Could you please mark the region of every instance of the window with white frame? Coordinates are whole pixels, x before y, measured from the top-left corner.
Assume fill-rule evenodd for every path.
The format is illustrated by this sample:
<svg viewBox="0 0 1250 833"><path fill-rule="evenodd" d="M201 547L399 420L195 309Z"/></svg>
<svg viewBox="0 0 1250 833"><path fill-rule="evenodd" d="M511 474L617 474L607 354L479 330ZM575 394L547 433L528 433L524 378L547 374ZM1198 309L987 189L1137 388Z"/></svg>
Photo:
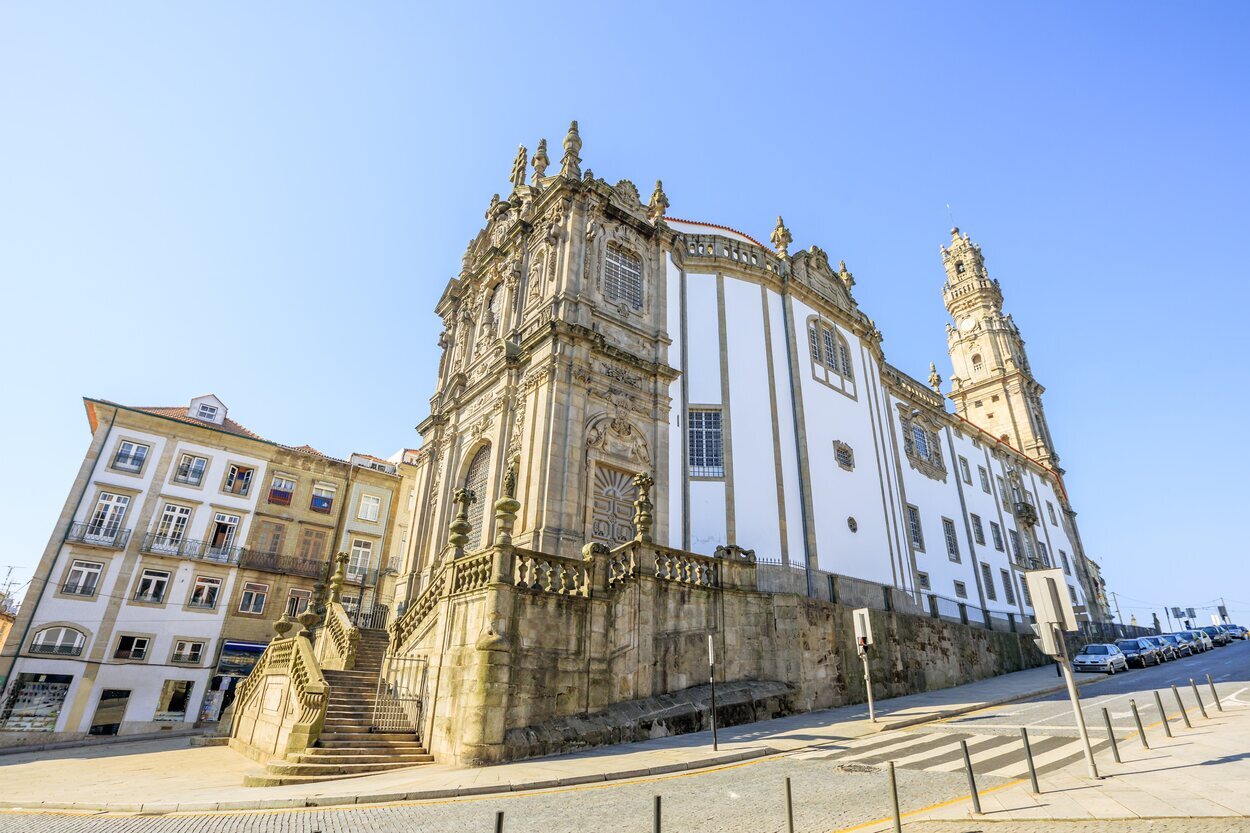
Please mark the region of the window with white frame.
<svg viewBox="0 0 1250 833"><path fill-rule="evenodd" d="M95 596L103 570L103 563L80 560L74 560L62 589L63 593L71 595L88 596Z"/></svg>
<svg viewBox="0 0 1250 833"><path fill-rule="evenodd" d="M126 441L121 441L118 447L112 463L112 468L121 471L132 473L137 473L141 471L150 450L149 445Z"/></svg>
<svg viewBox="0 0 1250 833"><path fill-rule="evenodd" d="M930 578L928 574L923 572L917 572L917 583L920 590L930 590L931 588Z"/></svg>
<svg viewBox="0 0 1250 833"><path fill-rule="evenodd" d="M1037 544L1038 555L1042 563L1047 567L1052 567L1052 565L1049 553L1044 542L1039 541Z"/></svg>
<svg viewBox="0 0 1250 833"><path fill-rule="evenodd" d="M993 544L996 550L1000 551L1004 551L1004 543L1001 529L997 522L991 521L990 524Z"/></svg>
<svg viewBox="0 0 1250 833"><path fill-rule="evenodd" d="M332 510L333 505L336 494L336 488L330 484L318 483L313 488L312 496L310 502L310 510L323 514L329 514Z"/></svg>
<svg viewBox="0 0 1250 833"><path fill-rule="evenodd" d="M1071 575L1072 573L1068 556L1066 552L1062 550L1058 550L1063 570L1067 575Z"/></svg>
<svg viewBox="0 0 1250 833"><path fill-rule="evenodd" d="M190 507L172 503L166 503L158 522L154 538L150 543L149 548L158 551L176 550L183 540L187 529L192 512Z"/></svg>
<svg viewBox="0 0 1250 833"><path fill-rule="evenodd" d="M90 542L110 543L117 539L131 498L126 495L108 492L101 492L88 522L84 537Z"/></svg>
<svg viewBox="0 0 1250 833"><path fill-rule="evenodd" d="M311 600L311 590L293 588L289 592L286 607L286 611L287 615L293 618L298 616L308 608Z"/></svg>
<svg viewBox="0 0 1250 833"><path fill-rule="evenodd" d="M688 413L688 435L690 476L718 478L724 476L724 458L722 413L720 409L692 409Z"/></svg>
<svg viewBox="0 0 1250 833"><path fill-rule="evenodd" d="M642 309L643 296L642 261L640 257L610 242L606 248L603 288L607 301L626 304L636 310Z"/></svg>
<svg viewBox="0 0 1250 833"><path fill-rule="evenodd" d="M347 571L347 577L348 581L362 582L368 572L372 557L373 545L371 541L360 539L354 539L352 544Z"/></svg>
<svg viewBox="0 0 1250 833"><path fill-rule="evenodd" d="M1049 518L1051 525L1058 525L1056 514L1053 503L1049 499L1046 503Z"/></svg>
<svg viewBox="0 0 1250 833"><path fill-rule="evenodd" d="M206 421L215 421L219 411L219 407L206 403L202 403L198 406L197 413L197 418Z"/></svg>
<svg viewBox="0 0 1250 833"><path fill-rule="evenodd" d="M949 560L956 562L960 561L960 555L955 525L951 519L943 518L942 521L946 547Z"/></svg>
<svg viewBox="0 0 1250 833"><path fill-rule="evenodd" d="M233 464L228 467L227 474L222 489L228 493L243 496L247 495L255 472L255 468Z"/></svg>
<svg viewBox="0 0 1250 833"><path fill-rule="evenodd" d="M142 570L142 572L133 597L134 601L142 603L161 603L164 599L170 580L170 572L148 569Z"/></svg>
<svg viewBox="0 0 1250 833"><path fill-rule="evenodd" d="M1023 558L1023 554L1021 546L1020 537L1017 531L1009 528L1008 532L1011 549L1010 555L1017 564L1028 567Z"/></svg>
<svg viewBox="0 0 1250 833"><path fill-rule="evenodd" d="M1024 603L1030 607L1032 607L1031 595L1028 588L1027 581L1022 581L1020 587L1021 596Z"/></svg>
<svg viewBox="0 0 1250 833"><path fill-rule="evenodd" d="M980 566L982 577L982 582L987 599L992 600L997 600L996 588L993 581L992 570L989 564L982 562Z"/></svg>
<svg viewBox="0 0 1250 833"><path fill-rule="evenodd" d="M947 474L939 434L939 426L930 415L918 409L913 409L900 404L898 408L904 444L904 451L910 466L931 479L945 482Z"/></svg>
<svg viewBox="0 0 1250 833"><path fill-rule="evenodd" d="M222 582L220 578L213 577L197 576L194 583L187 605L188 607L202 609L215 609Z"/></svg>
<svg viewBox="0 0 1250 833"><path fill-rule="evenodd" d="M293 477L283 474L275 474L272 479L267 502L276 505L287 506L291 504L297 481Z"/></svg>
<svg viewBox="0 0 1250 833"><path fill-rule="evenodd" d="M809 349L813 365L813 373L816 379L842 390L842 380L853 380L854 374L849 343L832 323L816 317L808 318Z"/></svg>
<svg viewBox="0 0 1250 833"><path fill-rule="evenodd" d="M245 582L243 586L238 612L244 614L260 615L264 613L269 588L268 584Z"/></svg>
<svg viewBox="0 0 1250 833"><path fill-rule="evenodd" d="M978 466L978 470L981 487L984 493L991 494L991 487L989 477L986 468L982 466Z"/></svg>
<svg viewBox="0 0 1250 833"><path fill-rule="evenodd" d="M953 582L955 594L957 598L964 599L968 597L966 585L963 581L956 581Z"/></svg>
<svg viewBox="0 0 1250 833"><path fill-rule="evenodd" d="M915 551L920 552L925 552L923 532L919 511L917 507L913 505L907 505L907 513L909 532L912 544Z"/></svg>
<svg viewBox="0 0 1250 833"><path fill-rule="evenodd" d="M147 637L121 635L119 639L113 655L114 659L137 661L144 660L148 652L150 641Z"/></svg>
<svg viewBox="0 0 1250 833"><path fill-rule="evenodd" d="M958 461L962 480L967 484L971 485L972 481L970 467L967 459L963 456L959 456Z"/></svg>
<svg viewBox="0 0 1250 833"><path fill-rule="evenodd" d="M1073 604L1079 604L1078 596L1074 586L1072 585L1068 585L1068 588L1071 600Z"/></svg>
<svg viewBox="0 0 1250 833"><path fill-rule="evenodd" d="M67 627L51 627L37 633L32 641L30 649L31 653L45 654L65 656L77 656L81 654L85 644L85 635L76 629Z"/></svg>
<svg viewBox="0 0 1250 833"><path fill-rule="evenodd" d="M172 662L180 664L198 664L202 662L204 651L204 642L191 640L176 640L172 657Z"/></svg>
<svg viewBox="0 0 1250 833"><path fill-rule="evenodd" d="M208 463L208 458L201 456L184 452L180 457L173 478L173 482L193 486L201 485Z"/></svg>
<svg viewBox="0 0 1250 833"><path fill-rule="evenodd" d="M379 519L382 500L379 496L366 494L361 496L360 503L358 510L358 519L367 521L375 522Z"/></svg>
<svg viewBox="0 0 1250 833"><path fill-rule="evenodd" d="M1004 597L1006 602L1011 605L1015 605L1014 591L1011 576L1009 571L1004 569L1000 569L1000 575L1002 582L1004 593Z"/></svg>
<svg viewBox="0 0 1250 833"><path fill-rule="evenodd" d="M982 545L986 543L981 517L974 513L971 516L971 522L975 542Z"/></svg>
<svg viewBox="0 0 1250 833"><path fill-rule="evenodd" d="M220 512L214 514L214 520L210 530L210 554L216 559L228 558L231 549L234 545L234 541L240 521L240 516Z"/></svg>

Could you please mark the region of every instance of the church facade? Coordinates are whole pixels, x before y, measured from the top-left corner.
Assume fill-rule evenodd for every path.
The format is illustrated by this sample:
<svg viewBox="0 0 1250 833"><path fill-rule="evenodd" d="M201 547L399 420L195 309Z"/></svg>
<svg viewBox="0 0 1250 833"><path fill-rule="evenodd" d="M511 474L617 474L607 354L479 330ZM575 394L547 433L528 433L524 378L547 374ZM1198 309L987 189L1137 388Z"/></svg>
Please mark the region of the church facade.
<svg viewBox="0 0 1250 833"><path fill-rule="evenodd" d="M634 538L639 473L653 483L650 538L658 545L711 556L722 546L750 550L774 583L813 597L838 601L840 587L880 587L902 592L928 613L1025 622L1032 609L1020 572L1034 566L1063 567L1076 609L1095 621L1108 619L1097 567L1084 552L1024 343L976 243L956 229L940 252L953 374L947 396L934 366L927 385L888 363L879 329L853 298L854 276L817 246L791 251L792 235L779 217L769 245L722 225L673 218L660 181L647 200L628 179L612 184L582 167L580 131L572 124L554 175L544 139L532 156L519 148L507 196L492 198L483 227L439 300L442 357L420 448L405 455L418 469L411 539L396 601L403 607L416 600L453 551L446 531L461 512L469 524L465 553L486 547L498 533L490 507L507 495L521 504L511 541L526 550L576 558L589 541L616 547Z"/></svg>

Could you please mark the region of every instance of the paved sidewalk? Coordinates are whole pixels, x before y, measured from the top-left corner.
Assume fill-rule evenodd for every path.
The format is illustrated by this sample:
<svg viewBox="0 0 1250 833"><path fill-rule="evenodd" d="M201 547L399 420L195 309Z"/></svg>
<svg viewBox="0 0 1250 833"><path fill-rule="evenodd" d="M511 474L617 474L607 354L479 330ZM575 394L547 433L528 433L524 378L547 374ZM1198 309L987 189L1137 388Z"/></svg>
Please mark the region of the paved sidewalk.
<svg viewBox="0 0 1250 833"><path fill-rule="evenodd" d="M605 747L573 754L472 769L435 764L352 779L279 787L243 788L243 775L257 770L257 765L225 747L188 748L186 742L164 741L130 745L118 750L95 748L8 756L0 761L0 804L7 807L158 813L359 804L538 789L727 765L747 758L817 746L828 746L887 729L900 728L1056 690L1061 684L1052 667L1043 667L957 687L879 702L877 723L869 723L864 704L722 729L718 752L712 751L710 733L706 732ZM72 796L66 793L65 784L74 784Z"/></svg>

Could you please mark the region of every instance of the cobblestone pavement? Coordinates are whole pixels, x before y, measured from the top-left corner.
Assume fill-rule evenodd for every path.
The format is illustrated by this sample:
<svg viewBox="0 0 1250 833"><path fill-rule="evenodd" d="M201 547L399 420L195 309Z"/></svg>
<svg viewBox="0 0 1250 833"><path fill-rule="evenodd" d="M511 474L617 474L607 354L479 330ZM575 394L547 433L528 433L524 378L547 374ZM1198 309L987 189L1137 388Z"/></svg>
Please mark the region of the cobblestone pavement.
<svg viewBox="0 0 1250 833"><path fill-rule="evenodd" d="M885 770L863 765L786 758L761 766L740 766L692 777L665 778L510 796L345 809L334 808L235 814L153 817L81 816L30 814L0 816L0 833L358 833L491 833L497 811L504 810L506 833L592 833L599 831L651 833L654 797L662 795L663 831L708 831L712 833L764 833L785 831L784 778L791 777L797 831L831 831L880 818L890 812ZM967 789L963 773L898 771L900 798L904 811L963 796ZM1008 781L986 778L981 789Z"/></svg>

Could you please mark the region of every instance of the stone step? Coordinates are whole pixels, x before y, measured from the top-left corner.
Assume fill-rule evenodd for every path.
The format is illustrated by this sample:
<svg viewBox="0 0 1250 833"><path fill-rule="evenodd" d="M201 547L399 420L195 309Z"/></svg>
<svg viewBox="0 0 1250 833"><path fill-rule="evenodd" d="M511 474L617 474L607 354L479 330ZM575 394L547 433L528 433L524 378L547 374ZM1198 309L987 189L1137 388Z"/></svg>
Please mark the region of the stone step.
<svg viewBox="0 0 1250 833"><path fill-rule="evenodd" d="M404 733L398 732L393 733L360 731L362 732L337 732L330 734L323 734L319 743L323 741L334 742L346 742L355 743L379 741L383 742L388 741L413 742L417 740L415 733L411 732Z"/></svg>
<svg viewBox="0 0 1250 833"><path fill-rule="evenodd" d="M388 763L295 763L284 761L270 761L266 767L267 773L277 776L338 776L387 771L422 765L421 764L403 761Z"/></svg>
<svg viewBox="0 0 1250 833"><path fill-rule="evenodd" d="M346 740L336 739L332 736L323 735L318 741L314 749L376 750L393 750L398 752L417 751L425 751L424 746L412 735L407 736L408 740L375 741L359 740Z"/></svg>
<svg viewBox="0 0 1250 833"><path fill-rule="evenodd" d="M376 750L359 750L344 749L313 751L298 756L298 763L343 765L350 764L390 764L406 762L411 764L428 763L433 762L433 756L424 752L388 752Z"/></svg>

